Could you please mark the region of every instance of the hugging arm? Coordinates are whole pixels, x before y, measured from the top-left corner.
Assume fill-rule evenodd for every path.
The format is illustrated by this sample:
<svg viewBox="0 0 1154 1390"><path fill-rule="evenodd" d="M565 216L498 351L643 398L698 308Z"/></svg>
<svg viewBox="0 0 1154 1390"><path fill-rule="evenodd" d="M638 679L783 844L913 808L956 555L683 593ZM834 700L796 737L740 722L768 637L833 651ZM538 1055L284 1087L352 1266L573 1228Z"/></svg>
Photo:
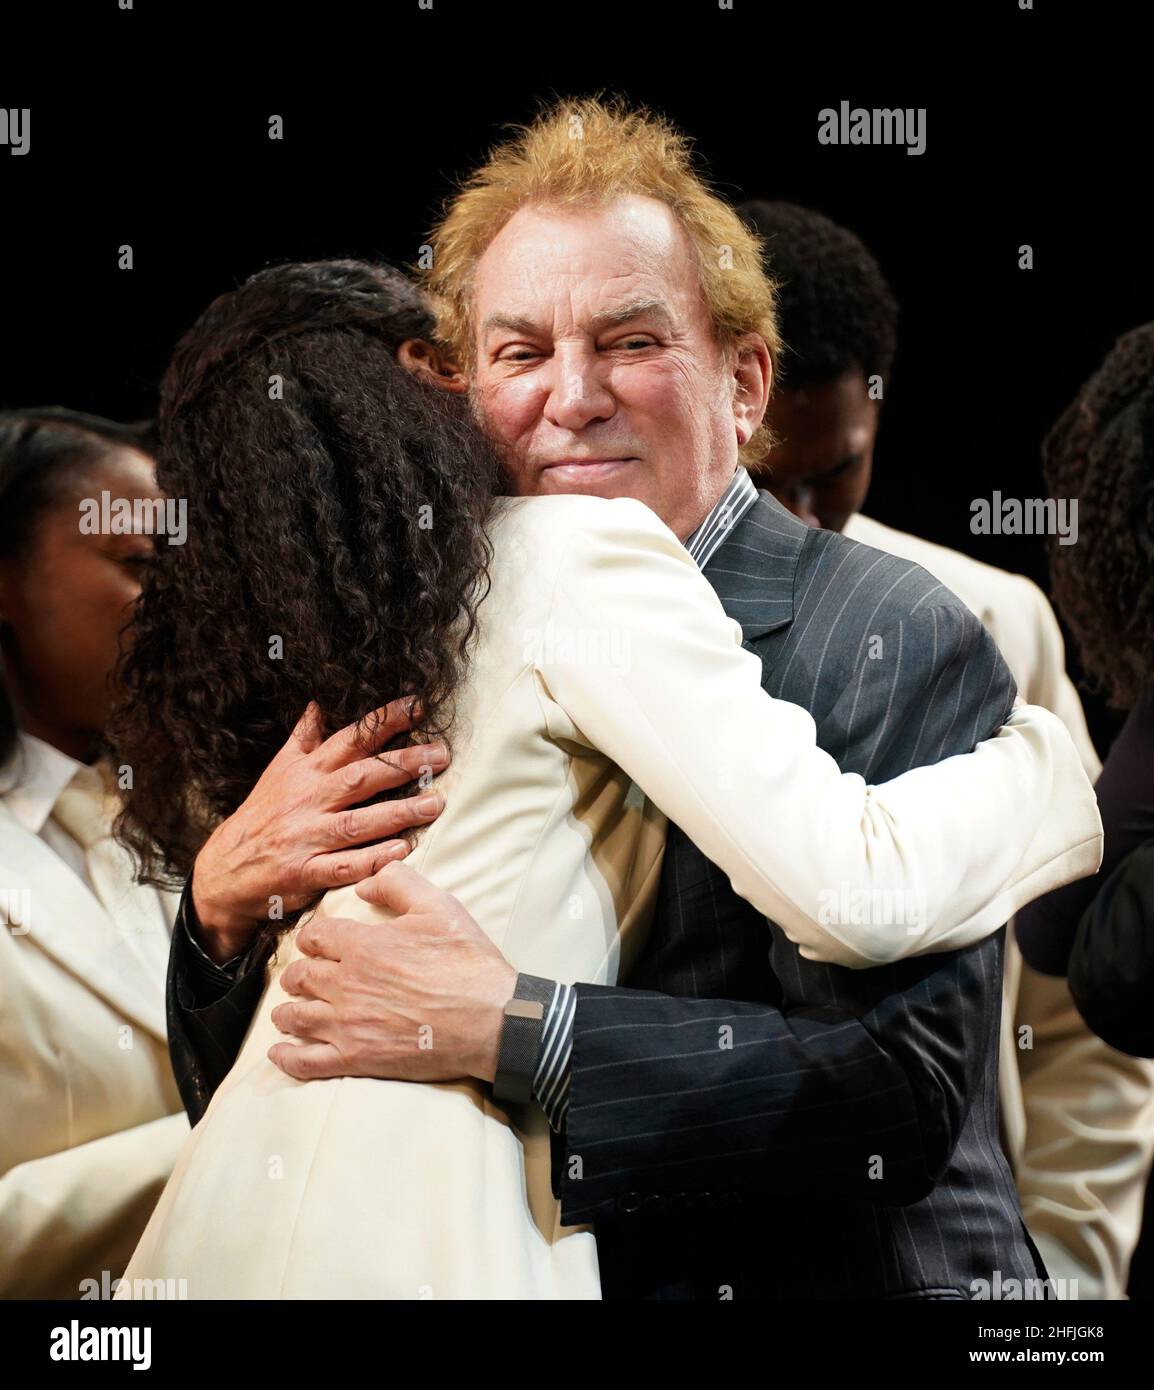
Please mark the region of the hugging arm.
<svg viewBox="0 0 1154 1390"><path fill-rule="evenodd" d="M814 719L804 707L766 694L759 657L741 648L739 630L679 542L639 503L619 500L607 525L573 532L558 574L549 622L557 632L614 631L624 658L614 664L539 658L543 716L554 738L583 740L615 761L729 878L736 892L778 923L806 958L855 967L888 963L922 952L968 946L995 931L1029 898L1096 868L1100 855L1100 824L1091 789L1062 723L1042 709L1022 707L999 729L1013 699L1012 682L1000 658L987 663L986 682L1003 681L994 719L982 722L986 692L977 687L977 671L959 670L955 689L945 680L959 650L989 638L961 605L927 607L908 615L885 633L879 660L863 647L844 695L845 744L862 747L874 723L871 776L882 776L882 749L912 738L917 754L885 785L870 785L858 770L844 772L818 741ZM829 903L843 886L854 892L902 895L919 906L917 923L844 923ZM876 688L887 700L871 715L867 690Z"/></svg>
<svg viewBox="0 0 1154 1390"><path fill-rule="evenodd" d="M923 955L867 971L828 966L807 959L776 925L765 922L775 1000L681 999L649 991L577 985L569 1107L563 1132L554 1136L555 1180L567 1225L619 1217L648 1200L745 1201L753 1188L765 1193L901 1205L924 1198L947 1167L996 1040L1000 1007L1001 933L959 952ZM914 762L958 754L997 728L1013 701L1012 678L979 621L960 607L941 610L926 634L918 617L888 635L885 648L906 653L900 668L867 662L819 720L818 739L842 764L873 780L898 775ZM675 907L686 918L716 911L714 886L704 881L683 887ZM733 917L718 928L736 932L743 922Z"/></svg>

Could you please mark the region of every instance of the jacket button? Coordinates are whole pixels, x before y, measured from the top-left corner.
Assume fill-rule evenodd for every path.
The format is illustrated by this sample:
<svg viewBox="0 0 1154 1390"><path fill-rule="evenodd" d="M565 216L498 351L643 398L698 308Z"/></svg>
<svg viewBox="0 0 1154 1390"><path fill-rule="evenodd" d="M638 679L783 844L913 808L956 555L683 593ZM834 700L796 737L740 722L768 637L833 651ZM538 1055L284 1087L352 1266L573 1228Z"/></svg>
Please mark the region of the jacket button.
<svg viewBox="0 0 1154 1390"><path fill-rule="evenodd" d="M617 1209L624 1214L633 1214L640 1211L644 1200L641 1193L629 1192L617 1200Z"/></svg>
<svg viewBox="0 0 1154 1390"><path fill-rule="evenodd" d="M644 1208L651 1213L656 1212L664 1212L668 1209L670 1200L666 1194L652 1193L645 1196L644 1201Z"/></svg>

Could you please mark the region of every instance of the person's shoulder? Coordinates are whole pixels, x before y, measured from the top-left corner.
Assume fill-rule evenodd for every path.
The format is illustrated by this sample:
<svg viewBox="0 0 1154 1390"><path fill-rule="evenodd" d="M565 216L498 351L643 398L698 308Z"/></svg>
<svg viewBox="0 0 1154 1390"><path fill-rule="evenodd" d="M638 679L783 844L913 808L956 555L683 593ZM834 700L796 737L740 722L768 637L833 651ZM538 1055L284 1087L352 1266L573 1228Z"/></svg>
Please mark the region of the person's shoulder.
<svg viewBox="0 0 1154 1390"><path fill-rule="evenodd" d="M871 622L879 626L897 623L931 608L957 608L972 616L970 609L952 589L916 560L833 531L813 529L805 547L799 567L796 603L799 612L813 603L847 605L868 612Z"/></svg>
<svg viewBox="0 0 1154 1390"><path fill-rule="evenodd" d="M586 553L592 548L602 552L608 549L662 550L688 558L688 554L672 532L648 505L632 497L608 498L573 494L498 499L490 526L490 535L544 548L559 559L567 552ZM582 545L570 545L573 540L593 543Z"/></svg>
<svg viewBox="0 0 1154 1390"><path fill-rule="evenodd" d="M1019 680L1031 683L1028 673L1036 670L1040 662L1050 658L1064 662L1063 643L1054 610L1045 592L1028 576L995 566L965 553L897 530L857 513L846 526L847 536L901 556L922 566L976 615L1010 659Z"/></svg>
<svg viewBox="0 0 1154 1390"><path fill-rule="evenodd" d="M858 513L847 524L845 534L864 543L916 562L931 573L976 610L997 602L1032 606L1049 606L1044 592L1027 576L998 567L962 551L898 530Z"/></svg>

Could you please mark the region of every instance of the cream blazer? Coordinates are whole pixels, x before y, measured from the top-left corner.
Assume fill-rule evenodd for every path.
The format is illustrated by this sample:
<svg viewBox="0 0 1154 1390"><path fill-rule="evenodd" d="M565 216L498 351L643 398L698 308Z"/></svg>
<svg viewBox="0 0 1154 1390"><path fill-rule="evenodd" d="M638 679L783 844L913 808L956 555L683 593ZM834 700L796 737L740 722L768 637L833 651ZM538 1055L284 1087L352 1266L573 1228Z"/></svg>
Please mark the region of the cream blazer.
<svg viewBox="0 0 1154 1390"><path fill-rule="evenodd" d="M26 828L0 797L0 1165L0 1297L70 1299L101 1296L84 1279L104 1289L121 1274L189 1130L168 1060L164 1003L164 960L175 911L173 895L161 893L155 940L146 953L127 940L89 888L40 836Z"/></svg>
<svg viewBox="0 0 1154 1390"><path fill-rule="evenodd" d="M1004 1144L1015 1173L1025 1218L1051 1273L1082 1300L1123 1298L1129 1262L1140 1232L1146 1180L1154 1149L1154 1063L1115 1051L1089 1031L1074 1006L1065 980L1039 974L1025 963L1009 932L1006 956L999 1079ZM920 564L956 594L982 620L1001 651L1024 699L1058 714L1071 735L1089 779L1096 782L1101 767L1087 729L1080 699L1066 672L1064 647L1059 626L1045 594L1031 581L856 514L843 530L850 538Z"/></svg>
<svg viewBox="0 0 1154 1390"><path fill-rule="evenodd" d="M871 789L817 748L811 715L762 692L760 663L681 543L640 501L560 496L500 500L490 524L495 553L474 656L458 699L453 763L441 780L447 809L422 835L408 863L460 899L518 970L573 981L613 983L641 944L653 903L668 816L675 818L749 901L780 923L807 956L857 966L972 942L1000 926L1017 905L1049 887L1095 869L1102 837L1092 791L1060 720L1027 706L980 749ZM597 1298L600 1293L594 1235L587 1228L562 1227L551 1190L548 1125L535 1105L506 1114L481 1083L421 1084L353 1078L298 1083L268 1062L272 1007L285 998L278 976L297 951L291 933L284 942L237 1062L187 1143L117 1295L129 1296L133 1279L185 1278L188 1297ZM829 920L827 885L844 883L856 890L924 892L927 911L923 930L866 928ZM321 912L375 921L389 916L344 889L326 896Z"/></svg>

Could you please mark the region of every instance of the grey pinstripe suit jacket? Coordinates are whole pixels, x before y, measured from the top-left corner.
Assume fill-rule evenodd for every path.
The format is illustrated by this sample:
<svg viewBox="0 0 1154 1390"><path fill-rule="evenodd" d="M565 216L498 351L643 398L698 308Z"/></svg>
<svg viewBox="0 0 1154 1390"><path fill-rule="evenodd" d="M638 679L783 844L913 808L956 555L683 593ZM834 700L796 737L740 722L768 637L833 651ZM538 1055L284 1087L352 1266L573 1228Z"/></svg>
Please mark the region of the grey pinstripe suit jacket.
<svg viewBox="0 0 1154 1390"><path fill-rule="evenodd" d="M608 1298L970 1298L974 1279L1043 1278L1045 1272L1022 1223L1015 1188L998 1139L996 1075L1004 932L971 949L859 972L806 961L778 927L762 918L678 829L671 827L653 933L626 989L579 985L568 1127L554 1143L555 1179L566 1223L595 1222L604 1292ZM821 744L843 767L876 782L971 747L1005 721L1015 694L1012 677L978 619L921 568L826 531L808 529L763 492L704 571L764 665L764 688L810 709ZM726 735L723 709L705 737Z"/></svg>

